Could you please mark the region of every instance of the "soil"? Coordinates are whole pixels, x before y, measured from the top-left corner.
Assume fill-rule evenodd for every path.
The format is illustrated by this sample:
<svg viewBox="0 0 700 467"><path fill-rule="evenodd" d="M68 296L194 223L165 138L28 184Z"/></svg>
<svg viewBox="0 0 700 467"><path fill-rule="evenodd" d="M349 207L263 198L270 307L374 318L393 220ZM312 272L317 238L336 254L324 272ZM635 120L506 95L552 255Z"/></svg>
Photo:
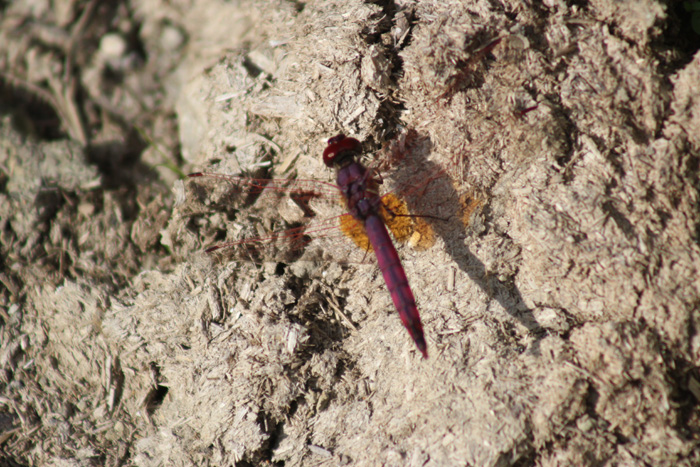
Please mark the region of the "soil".
<svg viewBox="0 0 700 467"><path fill-rule="evenodd" d="M321 0L308 2L195 0L124 2L0 0L0 448L3 465L475 465L700 465L700 273L700 31L693 2L631 1L395 1ZM342 132L362 140L368 160L393 165L384 178L388 187L402 176L431 180L424 199L448 220L433 224L437 242L425 252L401 247L400 254L423 319L430 358L423 359L398 319L380 272L371 264L326 261L246 262L208 256L202 249L235 236L249 225L279 225L287 216L265 206L196 205L186 173L196 171L333 181L320 159L327 138Z"/></svg>

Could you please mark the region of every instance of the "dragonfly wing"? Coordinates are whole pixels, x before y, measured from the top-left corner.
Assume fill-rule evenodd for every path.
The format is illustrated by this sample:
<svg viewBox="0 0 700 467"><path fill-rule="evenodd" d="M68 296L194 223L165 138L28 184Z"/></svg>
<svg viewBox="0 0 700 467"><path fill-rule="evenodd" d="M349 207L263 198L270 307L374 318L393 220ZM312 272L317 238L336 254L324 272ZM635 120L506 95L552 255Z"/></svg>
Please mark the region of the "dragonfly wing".
<svg viewBox="0 0 700 467"><path fill-rule="evenodd" d="M211 253L216 252L229 260L239 260L260 263L274 261L289 263L296 261L331 261L341 263L359 263L372 262L374 256L369 253L367 236L363 236L363 226L347 214L329 218L309 221L296 227L269 232L260 236L245 236L239 240L215 245L204 251ZM344 229L354 232L350 238Z"/></svg>
<svg viewBox="0 0 700 467"><path fill-rule="evenodd" d="M342 263L365 263L375 261L363 224L344 212L344 200L336 185L315 180L254 179L211 173L191 174L191 181L188 185L192 202L190 216L208 216L214 212L226 213L226 237L237 240L211 246L207 251L219 253L229 258L259 263L267 261L330 260ZM414 177L394 184L394 190L382 198L381 217L399 244L408 244L411 248L428 249L435 241L432 220L421 217L423 213L435 211L424 208L429 205L430 190L426 190L427 185L433 180L445 174L418 178ZM217 229L220 237L221 226Z"/></svg>
<svg viewBox="0 0 700 467"><path fill-rule="evenodd" d="M195 173L189 175L191 181L188 185L194 199L212 208L229 209L240 209L257 204L261 206L272 206L286 199L295 202L304 211L304 215L312 217L314 213L304 210L304 206L314 199L320 200L319 203L340 203L342 199L338 187L332 184L314 180L270 179L255 179L212 173Z"/></svg>
<svg viewBox="0 0 700 467"><path fill-rule="evenodd" d="M189 214L193 216L221 212L226 213L237 221L225 222L228 230L234 230L230 225L238 225L237 232L229 232L227 236L236 236L237 240L211 246L205 251L219 254L228 259L260 263L268 261L292 262L298 260L331 260L339 262L368 262L366 252L368 243L362 225L348 214L337 214L343 210L343 198L335 185L313 180L252 179L209 173L192 174L190 186L192 204Z"/></svg>

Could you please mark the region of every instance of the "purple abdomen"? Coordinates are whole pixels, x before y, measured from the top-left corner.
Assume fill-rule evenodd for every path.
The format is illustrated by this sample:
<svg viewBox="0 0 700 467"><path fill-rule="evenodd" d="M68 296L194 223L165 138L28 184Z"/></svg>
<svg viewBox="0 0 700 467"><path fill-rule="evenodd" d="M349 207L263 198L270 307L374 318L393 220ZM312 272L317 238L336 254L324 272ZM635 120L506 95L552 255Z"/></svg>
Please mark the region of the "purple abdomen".
<svg viewBox="0 0 700 467"><path fill-rule="evenodd" d="M382 220L376 215L370 215L365 220L366 233L375 252L381 270L394 304L404 325L420 350L424 358L427 358L427 348L420 318L412 292L397 252Z"/></svg>

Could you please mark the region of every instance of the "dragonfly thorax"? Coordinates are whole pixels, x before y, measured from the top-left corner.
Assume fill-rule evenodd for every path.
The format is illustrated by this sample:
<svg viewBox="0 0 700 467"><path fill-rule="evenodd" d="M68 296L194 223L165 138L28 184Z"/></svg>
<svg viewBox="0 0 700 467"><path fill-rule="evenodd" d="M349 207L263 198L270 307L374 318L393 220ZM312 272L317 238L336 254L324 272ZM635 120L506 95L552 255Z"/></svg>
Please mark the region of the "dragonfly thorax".
<svg viewBox="0 0 700 467"><path fill-rule="evenodd" d="M377 195L377 184L369 175L368 169L361 164L353 161L338 169L337 174L337 184L340 188L346 200L349 211L357 220L365 220L369 215L378 214L380 199Z"/></svg>

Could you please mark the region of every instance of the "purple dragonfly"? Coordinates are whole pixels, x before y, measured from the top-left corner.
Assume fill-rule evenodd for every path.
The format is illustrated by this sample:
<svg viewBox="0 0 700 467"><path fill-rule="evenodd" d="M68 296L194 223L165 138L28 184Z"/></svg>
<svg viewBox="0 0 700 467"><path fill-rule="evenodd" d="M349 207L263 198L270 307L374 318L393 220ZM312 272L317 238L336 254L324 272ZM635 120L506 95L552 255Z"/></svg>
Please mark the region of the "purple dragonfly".
<svg viewBox="0 0 700 467"><path fill-rule="evenodd" d="M238 177L212 173L193 173L188 176L196 179L222 182L227 188L224 204L231 202L250 206L263 200L273 200L280 205L283 198L291 199L302 211L304 218L297 227L247 237L242 240L211 246L206 252L221 250L232 251L235 257L255 261L270 255L288 261L300 258L313 244L324 250L338 250L339 236L356 251L354 255L348 248L335 256L356 256L359 251L363 259L373 250L392 300L402 322L424 358L428 356L423 327L413 294L396 249L386 227L398 241L412 243L418 248L428 248L434 241L433 229L419 216L409 215L407 204L398 197L399 190L380 197L378 188L382 181L375 170L366 167L358 161L361 151L361 143L356 139L341 134L330 139L322 157L325 165L336 170L336 185L314 180L260 179ZM327 218L317 216L314 209L321 205L345 206L346 213ZM402 197L413 195L431 179L421 175L421 183L411 183L412 188L401 192Z"/></svg>

